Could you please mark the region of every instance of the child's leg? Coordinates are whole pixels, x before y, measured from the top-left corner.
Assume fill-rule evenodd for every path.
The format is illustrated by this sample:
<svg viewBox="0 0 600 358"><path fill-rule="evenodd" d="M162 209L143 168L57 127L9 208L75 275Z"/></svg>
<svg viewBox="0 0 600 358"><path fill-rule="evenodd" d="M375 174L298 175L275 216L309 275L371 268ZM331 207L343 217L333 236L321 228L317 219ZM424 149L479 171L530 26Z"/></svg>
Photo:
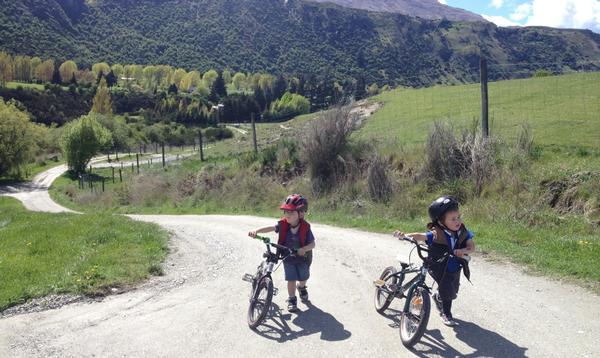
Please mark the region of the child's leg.
<svg viewBox="0 0 600 358"><path fill-rule="evenodd" d="M293 280L295 281L287 281L287 283L288 293L289 297L295 297L296 289L296 285L297 281Z"/></svg>
<svg viewBox="0 0 600 358"><path fill-rule="evenodd" d="M305 287L307 282L307 280L303 281L299 281L299 283L298 287L301 288Z"/></svg>
<svg viewBox="0 0 600 358"><path fill-rule="evenodd" d="M438 282L438 289L439 297L442 302L442 313L448 317L452 317L452 301L457 297L459 281L460 277L460 272L454 273L446 272L444 276L440 282Z"/></svg>
<svg viewBox="0 0 600 358"><path fill-rule="evenodd" d="M442 302L443 314L444 314L448 317L452 317L451 309L452 307L452 300L443 300Z"/></svg>

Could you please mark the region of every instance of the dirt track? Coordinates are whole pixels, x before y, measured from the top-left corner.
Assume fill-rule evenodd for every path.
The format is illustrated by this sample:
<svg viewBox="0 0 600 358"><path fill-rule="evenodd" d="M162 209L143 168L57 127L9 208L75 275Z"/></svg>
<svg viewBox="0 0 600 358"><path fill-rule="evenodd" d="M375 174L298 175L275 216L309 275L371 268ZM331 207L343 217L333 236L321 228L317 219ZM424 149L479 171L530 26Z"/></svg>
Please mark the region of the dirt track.
<svg viewBox="0 0 600 358"><path fill-rule="evenodd" d="M300 305L302 312L290 315L285 309L285 288L282 269L275 273L275 285L280 289L267 322L256 333L248 328L245 319L250 285L240 280L243 274L254 270L261 258L263 244L244 236L250 229L274 222L269 219L244 216L131 216L139 220L158 223L172 232L171 252L165 264L165 276L153 278L134 291L107 297L100 302L78 302L54 310L11 316L0 320L0 357L110 357L283 356L306 357L405 356L584 357L596 357L600 332L600 298L579 287L525 274L520 268L475 257L472 263L473 286L464 280L454 312L461 325L454 329L444 326L433 310L425 338L412 353L400 344L396 323L399 304L393 303L387 318L374 311L372 282L384 267L394 263L397 253L407 258L410 246L395 240L390 236L313 224L317 245L309 288L312 305ZM44 174L28 194L11 193L33 210L59 210L54 204L39 205L46 200L48 180L58 173L51 171Z"/></svg>

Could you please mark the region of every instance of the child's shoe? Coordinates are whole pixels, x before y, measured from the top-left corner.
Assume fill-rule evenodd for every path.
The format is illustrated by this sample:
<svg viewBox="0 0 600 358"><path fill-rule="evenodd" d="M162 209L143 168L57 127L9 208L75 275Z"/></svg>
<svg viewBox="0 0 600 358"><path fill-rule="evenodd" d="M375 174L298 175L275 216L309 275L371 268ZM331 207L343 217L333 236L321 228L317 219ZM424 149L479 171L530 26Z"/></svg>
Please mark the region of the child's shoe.
<svg viewBox="0 0 600 358"><path fill-rule="evenodd" d="M308 302L308 296L307 287L305 286L302 287L298 286L299 295L301 300L305 303Z"/></svg>
<svg viewBox="0 0 600 358"><path fill-rule="evenodd" d="M448 316L444 314L441 314L442 322L447 326L454 327L459 325L460 324L451 317L453 316Z"/></svg>
<svg viewBox="0 0 600 358"><path fill-rule="evenodd" d="M294 297L291 297L287 300L288 304L288 311L291 312L296 312L298 311L297 304L297 300L296 296L292 296Z"/></svg>

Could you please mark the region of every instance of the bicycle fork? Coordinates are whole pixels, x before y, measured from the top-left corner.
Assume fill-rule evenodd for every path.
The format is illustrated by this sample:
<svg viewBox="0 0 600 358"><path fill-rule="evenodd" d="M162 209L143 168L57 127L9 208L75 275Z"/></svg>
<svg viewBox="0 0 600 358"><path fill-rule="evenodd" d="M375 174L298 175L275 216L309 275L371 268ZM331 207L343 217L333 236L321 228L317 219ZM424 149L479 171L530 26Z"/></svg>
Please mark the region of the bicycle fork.
<svg viewBox="0 0 600 358"><path fill-rule="evenodd" d="M403 313L406 314L409 312L410 304L414 294L414 291L419 287L423 287L429 294L430 290L429 287L425 284L425 280L427 276L427 268L422 267L420 273L414 279L409 282L403 287L402 291L408 290L407 294L405 295L406 299L403 310ZM423 302L418 302L421 303Z"/></svg>

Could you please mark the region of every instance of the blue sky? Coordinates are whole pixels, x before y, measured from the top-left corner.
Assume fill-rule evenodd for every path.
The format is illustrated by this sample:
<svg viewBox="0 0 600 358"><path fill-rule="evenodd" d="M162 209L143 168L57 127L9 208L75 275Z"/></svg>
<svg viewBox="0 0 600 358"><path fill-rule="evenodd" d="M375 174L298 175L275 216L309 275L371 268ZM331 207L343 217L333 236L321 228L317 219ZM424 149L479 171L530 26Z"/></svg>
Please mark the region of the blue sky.
<svg viewBox="0 0 600 358"><path fill-rule="evenodd" d="M536 26L547 26L563 28L589 29L600 34L600 0L437 0L441 3L445 3L450 6L462 8L481 15L499 26L525 26L529 25Z"/></svg>

